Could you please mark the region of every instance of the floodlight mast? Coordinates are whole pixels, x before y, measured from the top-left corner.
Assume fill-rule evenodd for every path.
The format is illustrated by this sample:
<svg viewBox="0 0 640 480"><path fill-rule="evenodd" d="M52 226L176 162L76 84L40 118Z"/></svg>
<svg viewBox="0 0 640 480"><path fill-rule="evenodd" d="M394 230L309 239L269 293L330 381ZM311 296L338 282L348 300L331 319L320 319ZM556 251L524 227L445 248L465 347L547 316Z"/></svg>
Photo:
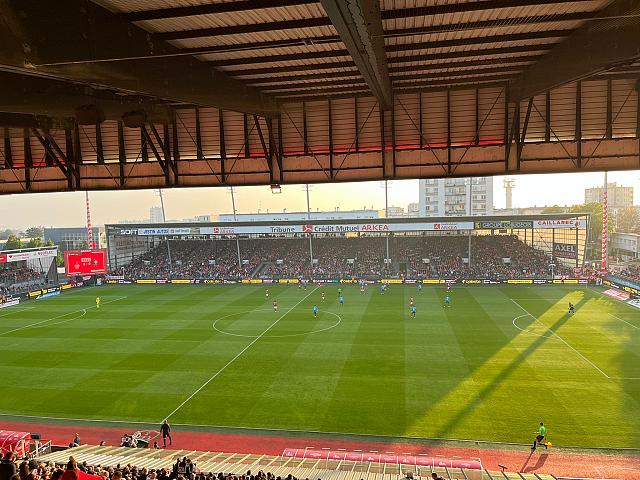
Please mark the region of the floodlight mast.
<svg viewBox="0 0 640 480"><path fill-rule="evenodd" d="M305 186L306 193L307 209L307 218L309 222L311 221L310 208L310 187L308 183ZM312 236L312 232L309 232L309 244L310 258L311 274L313 274L313 255Z"/></svg>
<svg viewBox="0 0 640 480"><path fill-rule="evenodd" d="M162 189L158 189L158 194L160 198L161 207L162 215L162 223L166 223L166 218L164 202ZM167 246L167 250L168 260L170 272L173 270L172 265L172 258L169 239L168 235L165 236Z"/></svg>
<svg viewBox="0 0 640 480"><path fill-rule="evenodd" d="M233 186L230 186L230 190L232 203L232 206L234 222L237 222L237 218L235 201L235 197L234 190ZM240 271L242 267L240 249L238 235L237 231L235 234L236 240L236 241L238 264L239 271Z"/></svg>

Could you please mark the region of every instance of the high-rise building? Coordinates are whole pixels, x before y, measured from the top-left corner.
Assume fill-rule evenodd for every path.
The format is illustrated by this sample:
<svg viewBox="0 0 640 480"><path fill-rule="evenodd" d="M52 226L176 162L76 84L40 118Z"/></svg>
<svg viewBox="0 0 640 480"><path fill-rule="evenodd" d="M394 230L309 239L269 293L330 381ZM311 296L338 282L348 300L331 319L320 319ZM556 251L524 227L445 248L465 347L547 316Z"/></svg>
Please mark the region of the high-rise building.
<svg viewBox="0 0 640 480"><path fill-rule="evenodd" d="M413 203L409 203L407 207L407 216L412 217L418 217L420 214L420 205L417 201Z"/></svg>
<svg viewBox="0 0 640 480"><path fill-rule="evenodd" d="M163 223L164 219L162 209L163 208L156 206L150 208L150 223Z"/></svg>
<svg viewBox="0 0 640 480"><path fill-rule="evenodd" d="M472 177L471 179L465 178L425 179L419 181L419 197L420 215L428 217L457 216L480 216L493 214L493 179L489 177Z"/></svg>
<svg viewBox="0 0 640 480"><path fill-rule="evenodd" d="M608 205L610 209L619 209L632 206L634 197L633 187L629 187L619 186L615 183L608 183ZM603 186L594 187L585 189L585 203L602 203L604 188Z"/></svg>

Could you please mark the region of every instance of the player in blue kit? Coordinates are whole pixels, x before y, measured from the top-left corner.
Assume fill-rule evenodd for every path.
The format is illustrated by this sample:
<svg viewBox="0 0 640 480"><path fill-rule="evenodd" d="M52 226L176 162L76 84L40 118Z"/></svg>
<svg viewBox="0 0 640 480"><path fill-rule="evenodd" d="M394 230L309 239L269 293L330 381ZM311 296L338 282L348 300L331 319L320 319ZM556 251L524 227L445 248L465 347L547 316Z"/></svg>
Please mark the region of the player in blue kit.
<svg viewBox="0 0 640 480"><path fill-rule="evenodd" d="M338 298L339 302L339 305L342 306L344 305L344 297L341 293Z"/></svg>
<svg viewBox="0 0 640 480"><path fill-rule="evenodd" d="M317 305L314 305L313 308L313 312L314 318L316 318L318 313L318 309Z"/></svg>
<svg viewBox="0 0 640 480"><path fill-rule="evenodd" d="M449 294L447 294L444 299L444 303L443 307L450 307L451 305L451 299Z"/></svg>
<svg viewBox="0 0 640 480"><path fill-rule="evenodd" d="M411 316L416 319L417 309L415 305L412 305L411 308Z"/></svg>

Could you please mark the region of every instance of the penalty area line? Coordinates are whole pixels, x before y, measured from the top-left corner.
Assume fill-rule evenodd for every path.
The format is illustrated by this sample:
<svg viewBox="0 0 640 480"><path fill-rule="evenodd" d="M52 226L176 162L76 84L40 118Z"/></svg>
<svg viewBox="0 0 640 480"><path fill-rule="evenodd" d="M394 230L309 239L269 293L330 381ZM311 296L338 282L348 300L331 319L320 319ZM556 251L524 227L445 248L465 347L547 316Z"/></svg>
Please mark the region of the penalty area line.
<svg viewBox="0 0 640 480"><path fill-rule="evenodd" d="M274 322L259 335L256 337L237 354L215 373L180 404L170 413L162 420L167 420L180 410L185 405L196 395L201 391L216 378L227 368L232 364L268 332L281 320L316 291L320 287L318 286L310 292L293 306L284 313Z"/></svg>
<svg viewBox="0 0 640 480"><path fill-rule="evenodd" d="M511 299L511 301L515 304L528 315L545 327L549 332L577 354L584 360L592 366L606 378L611 380L611 377L607 374L600 368L575 348L571 345L562 337L550 328L543 322L529 312L521 305L515 300Z"/></svg>

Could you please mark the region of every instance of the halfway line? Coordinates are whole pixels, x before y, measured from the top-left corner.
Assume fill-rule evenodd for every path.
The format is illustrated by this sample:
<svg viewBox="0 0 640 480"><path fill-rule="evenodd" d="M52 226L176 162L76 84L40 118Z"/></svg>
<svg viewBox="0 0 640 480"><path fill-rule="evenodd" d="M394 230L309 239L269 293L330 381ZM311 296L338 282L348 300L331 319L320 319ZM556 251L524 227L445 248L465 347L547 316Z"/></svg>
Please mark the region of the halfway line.
<svg viewBox="0 0 640 480"><path fill-rule="evenodd" d="M529 312L516 301L512 299L510 300L517 305L521 309L535 320L544 326L550 332L557 338L563 342L567 346L571 349L608 379L612 378L608 375L594 363L586 357L580 352L572 346L558 334L550 328L543 322Z"/></svg>
<svg viewBox="0 0 640 480"><path fill-rule="evenodd" d="M162 420L167 420L177 412L212 381L219 375L253 345L267 333L283 318L306 299L320 287L318 286L293 306L284 313L272 324L246 346L228 362L213 375L170 413Z"/></svg>

